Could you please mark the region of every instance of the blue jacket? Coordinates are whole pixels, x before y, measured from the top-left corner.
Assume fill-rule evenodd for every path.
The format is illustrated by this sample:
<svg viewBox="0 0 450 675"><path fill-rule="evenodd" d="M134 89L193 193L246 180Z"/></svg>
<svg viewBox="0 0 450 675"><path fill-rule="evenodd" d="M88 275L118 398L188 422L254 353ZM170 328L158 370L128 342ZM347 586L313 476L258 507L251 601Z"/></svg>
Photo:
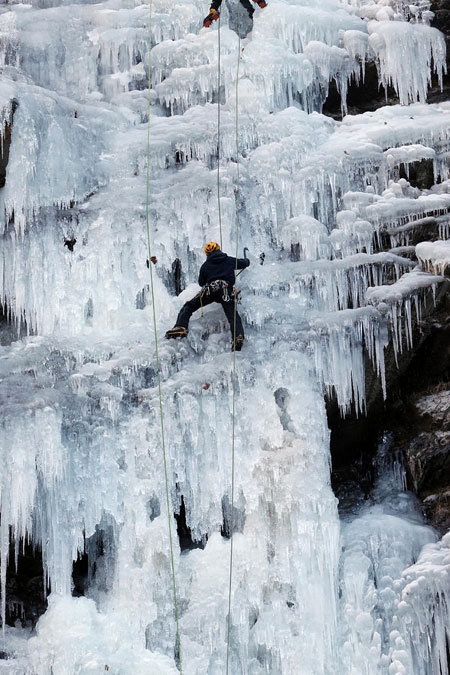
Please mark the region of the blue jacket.
<svg viewBox="0 0 450 675"><path fill-rule="evenodd" d="M219 250L211 253L207 256L207 260L202 265L200 269L198 280L199 285L203 286L211 282L219 279L227 281L230 285L234 285L235 281L235 269L244 269L250 265L250 260L243 258L234 258Z"/></svg>

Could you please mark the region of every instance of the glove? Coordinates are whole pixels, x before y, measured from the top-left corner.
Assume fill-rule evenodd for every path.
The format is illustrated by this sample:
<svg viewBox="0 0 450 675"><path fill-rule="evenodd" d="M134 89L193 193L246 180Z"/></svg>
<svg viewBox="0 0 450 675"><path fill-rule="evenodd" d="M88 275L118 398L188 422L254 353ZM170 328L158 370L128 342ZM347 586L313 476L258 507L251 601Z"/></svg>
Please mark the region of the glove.
<svg viewBox="0 0 450 675"><path fill-rule="evenodd" d="M216 21L219 19L220 13L216 10L212 8L211 7L210 12L203 22L203 27L210 27L214 21ZM262 1L264 0L259 0Z"/></svg>

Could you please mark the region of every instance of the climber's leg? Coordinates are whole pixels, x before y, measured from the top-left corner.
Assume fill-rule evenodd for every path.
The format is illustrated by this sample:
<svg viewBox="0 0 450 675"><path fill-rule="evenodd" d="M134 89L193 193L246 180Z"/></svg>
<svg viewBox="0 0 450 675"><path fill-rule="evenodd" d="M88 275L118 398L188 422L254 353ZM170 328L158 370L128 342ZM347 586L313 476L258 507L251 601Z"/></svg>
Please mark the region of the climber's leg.
<svg viewBox="0 0 450 675"><path fill-rule="evenodd" d="M240 0L240 1L242 5L247 11L249 15L250 18L252 18L255 11L250 2L250 0Z"/></svg>
<svg viewBox="0 0 450 675"><path fill-rule="evenodd" d="M193 313L199 309L216 301L216 299L214 295L199 292L194 298L184 304L179 313L174 328L166 332L166 338L187 337L188 331L189 321Z"/></svg>
<svg viewBox="0 0 450 675"><path fill-rule="evenodd" d="M218 20L220 15L219 9L221 4L222 0L213 0L210 9L209 14L205 18L203 22L203 27L210 27L213 22Z"/></svg>
<svg viewBox="0 0 450 675"><path fill-rule="evenodd" d="M244 341L244 331L241 319L236 307L235 310L235 303L234 299L227 302L222 300L221 304L229 323L232 337L232 351L240 351ZM236 319L236 325L234 324Z"/></svg>

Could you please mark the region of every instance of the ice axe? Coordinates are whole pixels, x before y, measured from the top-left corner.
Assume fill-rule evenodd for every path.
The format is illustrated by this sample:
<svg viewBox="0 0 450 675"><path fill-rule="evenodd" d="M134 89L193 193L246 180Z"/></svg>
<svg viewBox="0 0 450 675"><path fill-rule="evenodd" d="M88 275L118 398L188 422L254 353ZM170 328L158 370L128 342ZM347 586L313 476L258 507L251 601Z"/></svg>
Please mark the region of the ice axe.
<svg viewBox="0 0 450 675"><path fill-rule="evenodd" d="M246 247L244 247L243 252L243 256L245 260L248 260L247 254L248 250L248 248ZM240 275L246 268L245 268L241 270L235 275L236 277Z"/></svg>

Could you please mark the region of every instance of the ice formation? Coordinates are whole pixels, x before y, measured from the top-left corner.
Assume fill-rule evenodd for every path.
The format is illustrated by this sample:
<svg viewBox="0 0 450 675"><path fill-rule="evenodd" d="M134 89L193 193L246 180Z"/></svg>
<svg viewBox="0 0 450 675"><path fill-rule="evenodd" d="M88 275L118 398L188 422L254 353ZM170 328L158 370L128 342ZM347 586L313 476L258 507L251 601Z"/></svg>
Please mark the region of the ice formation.
<svg viewBox="0 0 450 675"><path fill-rule="evenodd" d="M439 273L443 275L450 266L450 240L439 240L434 242L421 242L416 247L416 254L418 259L426 270L435 274Z"/></svg>
<svg viewBox="0 0 450 675"><path fill-rule="evenodd" d="M424 611L423 600L427 593L432 594L435 581L431 573L427 579L423 578L423 597L413 587L409 579L414 578L415 566L404 572L405 568L416 561L423 547L436 546L434 534L430 528L424 526L414 497L404 490L405 477L400 462L388 456L390 440L387 436L379 448L377 467L378 478L368 503L356 513L344 516L342 524L341 589L343 657L343 673L390 673L388 675L438 673L437 660L432 664L428 656L426 647L422 648L423 639L417 639L420 628L415 635L411 627ZM436 601L436 612L445 612L445 603ZM412 619L415 602L419 613ZM410 605L406 606L405 597L410 593ZM435 641L436 633L429 637ZM433 622L429 613L427 621Z"/></svg>
<svg viewBox="0 0 450 675"><path fill-rule="evenodd" d="M65 675L71 673L176 673L181 661L185 675L225 672L231 472L232 361L223 315L212 306L192 322L188 340L181 344L160 343L162 390L169 458L171 511L184 514L195 549L183 551L174 537L176 578L180 612L181 654L175 653L176 632L173 603L146 243L146 197L148 98L150 102L150 216L158 335L162 337L182 303L194 293L205 241L223 238L223 249L251 246L252 267L240 277L247 342L237 361L235 560L231 622L231 673L315 675L437 674L445 643L444 612L450 590L445 564L446 539L436 545L433 532L408 514L413 500L391 477L395 467L382 470L373 505L341 525L329 480L329 440L322 390L334 391L342 411L365 409L365 351L384 382L384 348L392 341L398 353L412 341L411 318L441 285L443 242L416 250L425 272L403 255L415 228L426 220L440 239L448 238L450 103L425 104L432 73L440 79L445 68L444 37L430 25L427 3L272 0L263 12L256 12L252 32L240 42L235 30L240 5L224 3L221 20L221 69L218 73L218 29L199 30L207 6L198 0L175 4L154 0L149 59L149 6L136 1L70 2L63 0L12 1L0 7L0 123L2 158L8 153L5 185L1 189L0 302L22 338L0 348L0 511L2 648L10 658L0 662L0 672ZM18 551L26 538L41 548L50 604L33 631L5 626L5 578L11 536ZM345 112L348 83L363 81L367 61L376 61L381 83L393 84L401 104L336 121L321 114L331 80L336 82ZM420 191L400 174L423 158L433 163L435 187ZM72 597L72 562L86 550L90 563L85 597ZM425 625L432 648L417 651L416 632ZM240 234L236 243L235 213L239 161ZM445 572L418 576L429 558Z"/></svg>

